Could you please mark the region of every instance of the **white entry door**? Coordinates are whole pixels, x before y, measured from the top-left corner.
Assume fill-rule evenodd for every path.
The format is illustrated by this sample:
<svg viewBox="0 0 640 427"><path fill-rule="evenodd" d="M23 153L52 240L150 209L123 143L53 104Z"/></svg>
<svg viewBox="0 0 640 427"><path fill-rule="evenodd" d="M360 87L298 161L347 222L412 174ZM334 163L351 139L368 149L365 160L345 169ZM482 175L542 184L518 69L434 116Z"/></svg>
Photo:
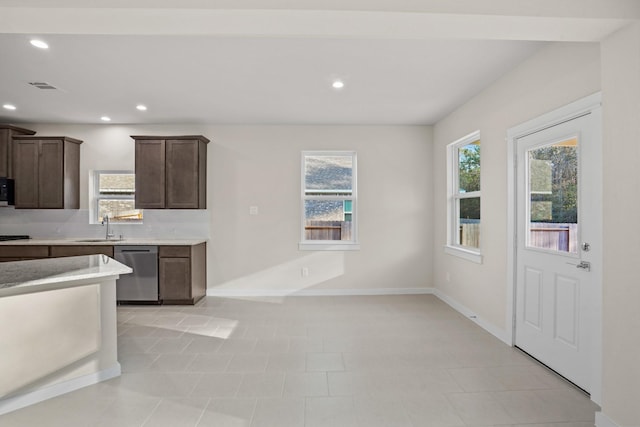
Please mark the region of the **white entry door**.
<svg viewBox="0 0 640 427"><path fill-rule="evenodd" d="M516 139L516 285L515 344L520 348L585 390L590 391L593 384L599 344L601 291L601 168L599 120L599 109Z"/></svg>

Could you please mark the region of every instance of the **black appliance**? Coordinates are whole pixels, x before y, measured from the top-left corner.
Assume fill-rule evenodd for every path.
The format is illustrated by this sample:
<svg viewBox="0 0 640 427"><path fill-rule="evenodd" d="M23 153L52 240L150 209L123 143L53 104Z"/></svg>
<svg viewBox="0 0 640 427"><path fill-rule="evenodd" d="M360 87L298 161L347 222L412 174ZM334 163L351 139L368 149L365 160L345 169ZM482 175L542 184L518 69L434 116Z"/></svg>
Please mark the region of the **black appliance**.
<svg viewBox="0 0 640 427"><path fill-rule="evenodd" d="M0 177L0 206L6 206L15 204L14 195L14 180L4 177Z"/></svg>

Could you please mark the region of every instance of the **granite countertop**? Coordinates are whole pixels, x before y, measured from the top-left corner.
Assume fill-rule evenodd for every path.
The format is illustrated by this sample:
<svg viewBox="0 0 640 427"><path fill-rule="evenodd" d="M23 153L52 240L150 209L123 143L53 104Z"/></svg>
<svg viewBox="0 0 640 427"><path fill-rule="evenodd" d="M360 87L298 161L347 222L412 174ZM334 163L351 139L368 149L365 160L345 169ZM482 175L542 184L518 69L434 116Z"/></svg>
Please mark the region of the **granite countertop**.
<svg viewBox="0 0 640 427"><path fill-rule="evenodd" d="M163 245L167 246L176 245L182 245L191 246L206 242L208 240L203 238L168 239L166 238L126 238L122 240L116 239L107 240L98 238L76 237L74 238L36 238L20 240L2 241L0 245L5 246L44 245L42 246L65 245L90 246L91 245L107 246L130 245Z"/></svg>
<svg viewBox="0 0 640 427"><path fill-rule="evenodd" d="M82 284L87 281L98 282L102 279L132 272L131 268L105 255L88 255L71 257L9 262L0 263L0 297L60 288Z"/></svg>

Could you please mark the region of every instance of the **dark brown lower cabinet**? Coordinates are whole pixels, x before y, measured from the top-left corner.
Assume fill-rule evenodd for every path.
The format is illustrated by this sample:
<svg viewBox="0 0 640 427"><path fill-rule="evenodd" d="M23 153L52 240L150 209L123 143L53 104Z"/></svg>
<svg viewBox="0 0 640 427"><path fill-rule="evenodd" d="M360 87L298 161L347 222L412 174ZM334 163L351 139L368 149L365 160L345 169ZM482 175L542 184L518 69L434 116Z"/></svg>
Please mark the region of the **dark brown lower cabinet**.
<svg viewBox="0 0 640 427"><path fill-rule="evenodd" d="M160 302L164 304L194 304L206 295L206 242L196 245L159 246L159 254L158 263ZM104 245L55 245L49 246L23 245L0 245L0 262L60 257L102 254L112 257L114 256L114 246Z"/></svg>
<svg viewBox="0 0 640 427"><path fill-rule="evenodd" d="M106 255L113 258L114 254L114 246L98 245L89 245L85 246L71 245L61 245L59 246L50 246L50 257L58 257L79 256L101 254Z"/></svg>
<svg viewBox="0 0 640 427"><path fill-rule="evenodd" d="M36 259L42 259L52 257L63 257L102 254L113 257L114 251L114 247L105 245L57 245L51 246L29 245L20 246L16 245L0 245L0 262L27 260Z"/></svg>
<svg viewBox="0 0 640 427"><path fill-rule="evenodd" d="M206 243L190 246L159 246L159 286L160 298L163 304L194 304L206 295Z"/></svg>
<svg viewBox="0 0 640 427"><path fill-rule="evenodd" d="M0 262L18 261L25 260L48 258L49 254L49 246L38 246L26 245L24 246L8 245L6 246L0 246Z"/></svg>

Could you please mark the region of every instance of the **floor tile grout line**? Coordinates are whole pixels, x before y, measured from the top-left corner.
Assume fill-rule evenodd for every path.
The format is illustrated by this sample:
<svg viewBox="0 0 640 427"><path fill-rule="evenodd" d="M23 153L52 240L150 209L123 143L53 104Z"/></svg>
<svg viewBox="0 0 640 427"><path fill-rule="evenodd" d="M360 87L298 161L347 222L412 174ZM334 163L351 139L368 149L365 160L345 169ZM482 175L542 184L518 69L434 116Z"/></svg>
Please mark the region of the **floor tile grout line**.
<svg viewBox="0 0 640 427"><path fill-rule="evenodd" d="M196 421L194 425L194 427L197 427L200 422L204 416L210 403L212 399L213 398L209 397L206 404L205 404L199 417Z"/></svg>
<svg viewBox="0 0 640 427"><path fill-rule="evenodd" d="M159 407L163 401L165 399L161 398L160 398L155 406L150 412L143 422L140 425L140 427L144 427L151 418L155 412Z"/></svg>

